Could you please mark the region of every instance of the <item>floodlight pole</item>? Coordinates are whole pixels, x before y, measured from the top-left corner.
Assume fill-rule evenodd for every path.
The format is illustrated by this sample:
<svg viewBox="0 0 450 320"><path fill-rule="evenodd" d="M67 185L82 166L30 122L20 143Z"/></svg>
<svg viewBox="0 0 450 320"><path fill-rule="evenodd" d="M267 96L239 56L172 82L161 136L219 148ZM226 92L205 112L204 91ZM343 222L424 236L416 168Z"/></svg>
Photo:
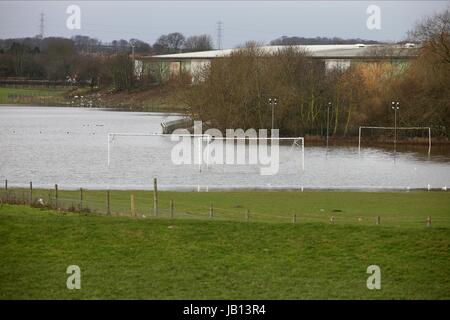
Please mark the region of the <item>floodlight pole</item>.
<svg viewBox="0 0 450 320"><path fill-rule="evenodd" d="M400 102L396 101L392 101L391 103L391 107L394 111L394 147L396 146L397 138L397 112L400 108Z"/></svg>
<svg viewBox="0 0 450 320"><path fill-rule="evenodd" d="M108 133L107 150L108 153L107 158L107 166L109 169L110 163L110 141L111 133Z"/></svg>
<svg viewBox="0 0 450 320"><path fill-rule="evenodd" d="M134 77L136 74L136 70L135 53L135 47L136 43L134 39L130 40L130 42L132 50L132 76Z"/></svg>
<svg viewBox="0 0 450 320"><path fill-rule="evenodd" d="M362 129L360 125L359 129L359 133L358 144L358 154L360 154L361 144L361 129Z"/></svg>
<svg viewBox="0 0 450 320"><path fill-rule="evenodd" d="M133 40L131 40L130 43L132 50L132 54L133 68L134 70L135 65L134 67L135 61L135 41Z"/></svg>
<svg viewBox="0 0 450 320"><path fill-rule="evenodd" d="M274 128L274 110L277 105L278 102L276 98L269 98L269 105L271 106L272 110L272 120L271 127L273 131Z"/></svg>
<svg viewBox="0 0 450 320"><path fill-rule="evenodd" d="M330 108L332 107L332 103L330 102L328 102L327 107L327 120L326 137L326 146L328 150L329 140L329 116Z"/></svg>
<svg viewBox="0 0 450 320"><path fill-rule="evenodd" d="M429 144L428 151L428 155L430 158L431 152L431 142L432 144L431 139L431 127L429 127L428 130L428 146Z"/></svg>

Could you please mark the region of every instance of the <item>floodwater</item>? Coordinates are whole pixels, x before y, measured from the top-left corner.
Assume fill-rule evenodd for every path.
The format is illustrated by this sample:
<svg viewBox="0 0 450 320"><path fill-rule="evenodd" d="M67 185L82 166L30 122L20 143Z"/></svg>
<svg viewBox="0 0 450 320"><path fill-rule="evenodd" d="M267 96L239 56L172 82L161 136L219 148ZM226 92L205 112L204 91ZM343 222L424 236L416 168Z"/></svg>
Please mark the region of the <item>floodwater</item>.
<svg viewBox="0 0 450 320"><path fill-rule="evenodd" d="M293 140L279 146L279 159L276 172L272 175L261 175L261 168L269 166L259 164L221 165L208 158L200 164L174 164L173 151L178 142L162 136L133 136L117 135L108 137L108 133L161 133L161 122L180 118L176 114L125 112L63 107L29 107L1 106L0 111L0 180L8 179L9 186L26 186L32 180L34 187L51 187L58 183L60 188L123 189L150 189L153 185L153 178L157 176L159 189L172 190L256 189L354 189L367 190L392 189L437 188L450 187L450 153L447 147L433 147L429 156L427 146L399 147L395 153L390 147L378 148L363 146L359 153L357 145L323 147L305 144L304 164L300 145L293 147ZM207 142L202 142L203 151L207 150ZM198 148L191 151L194 158ZM110 161L108 165L108 140Z"/></svg>

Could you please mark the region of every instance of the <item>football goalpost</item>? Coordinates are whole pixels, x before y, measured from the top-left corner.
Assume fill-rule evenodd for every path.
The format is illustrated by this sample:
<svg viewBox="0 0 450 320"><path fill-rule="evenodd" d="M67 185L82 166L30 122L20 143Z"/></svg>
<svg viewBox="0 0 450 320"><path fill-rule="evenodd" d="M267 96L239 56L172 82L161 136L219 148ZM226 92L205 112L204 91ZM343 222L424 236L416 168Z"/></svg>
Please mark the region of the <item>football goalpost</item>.
<svg viewBox="0 0 450 320"><path fill-rule="evenodd" d="M361 146L362 129L370 129L391 130L427 130L428 132L428 155L430 155L431 151L432 140L431 139L431 127L385 127L365 126L359 126L358 150L360 154Z"/></svg>
<svg viewBox="0 0 450 320"><path fill-rule="evenodd" d="M109 169L111 161L111 153L112 143L115 136L134 137L164 137L169 138L173 137L197 139L198 143L198 150L199 168L200 172L203 162L203 143L206 142L206 146L207 158L205 162L206 166L210 166L209 157L209 145L215 140L228 142L230 141L238 143L238 141L242 141L244 144L247 140L251 144L257 143L260 141L264 141L269 142L274 141L281 142L292 141L291 151L295 148L300 148L301 152L301 167L303 172L305 169L305 158L304 137L257 137L243 136L219 137L206 134L176 134L154 133L108 133L107 142L107 165Z"/></svg>

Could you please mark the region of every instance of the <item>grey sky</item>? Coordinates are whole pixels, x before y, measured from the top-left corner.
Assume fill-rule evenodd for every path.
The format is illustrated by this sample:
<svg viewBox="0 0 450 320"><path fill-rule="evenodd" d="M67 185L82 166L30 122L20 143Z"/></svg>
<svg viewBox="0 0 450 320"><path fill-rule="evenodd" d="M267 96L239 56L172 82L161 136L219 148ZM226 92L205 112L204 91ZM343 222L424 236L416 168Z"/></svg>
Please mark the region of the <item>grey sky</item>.
<svg viewBox="0 0 450 320"><path fill-rule="evenodd" d="M435 13L448 7L450 1L238 1L78 1L0 1L0 38L33 36L39 33L39 21L41 12L45 14L45 36L63 36L68 37L78 34L88 35L106 41L123 38L124 39L137 38L153 44L160 34L178 31L188 36L205 33L209 34L216 40L217 21L223 21L223 48L233 47L248 40L268 42L282 35L311 37L320 36L351 38L359 38L393 41L401 40L414 23L424 15ZM71 4L77 4L81 9L81 30L70 30L66 28L66 8ZM366 26L367 15L366 10L370 4L377 4L381 9L381 30L369 30Z"/></svg>

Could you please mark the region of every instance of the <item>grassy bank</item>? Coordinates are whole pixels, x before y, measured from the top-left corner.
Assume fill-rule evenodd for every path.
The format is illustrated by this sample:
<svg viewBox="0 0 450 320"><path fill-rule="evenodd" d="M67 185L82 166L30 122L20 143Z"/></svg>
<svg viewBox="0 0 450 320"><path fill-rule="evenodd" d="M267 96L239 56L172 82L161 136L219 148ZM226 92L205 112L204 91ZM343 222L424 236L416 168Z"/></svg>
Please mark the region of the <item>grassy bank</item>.
<svg viewBox="0 0 450 320"><path fill-rule="evenodd" d="M107 89L103 89L91 94L88 92L84 93L87 99L92 99L95 105L100 107L113 108L130 111L153 112L184 112L186 108L177 98L175 89L167 86L153 86L155 87L139 88L133 89L129 91L121 91L117 92Z"/></svg>
<svg viewBox="0 0 450 320"><path fill-rule="evenodd" d="M291 222L294 216L299 223L308 222L321 222L330 223L332 216L335 224L374 225L378 216L382 226L425 228L427 219L431 217L433 226L450 227L450 192L440 192L415 191L407 192L308 192L282 191L278 192L258 191L212 192L159 192L158 194L158 216L163 217L170 217L170 200L174 205L174 217L179 218L192 218L209 219L210 206L213 205L213 219L222 220L245 221L247 210L249 210L249 220L259 222ZM153 217L153 191L111 190L109 204L111 215L131 216L131 194L135 200L135 210L137 217ZM103 214L107 214L107 190L89 190L83 189L82 209ZM77 211L80 206L80 190L58 190L58 207ZM45 205L56 206L55 190L33 189L33 200L41 198ZM29 201L29 189L9 189L9 197L19 203ZM1 190L0 194L5 201L6 191Z"/></svg>
<svg viewBox="0 0 450 320"><path fill-rule="evenodd" d="M0 209L0 298L96 299L101 298L190 299L308 299L312 298L377 299L450 299L450 228L386 228L382 226L348 226L319 223L279 224L196 220L142 219L61 213L22 206L3 205ZM75 264L81 268L81 290L66 290L66 267ZM372 264L380 265L382 275L381 290L368 290L366 268Z"/></svg>
<svg viewBox="0 0 450 320"><path fill-rule="evenodd" d="M69 87L0 87L0 104L32 105L55 106L89 107L110 108L130 111L159 112L183 112L186 108L178 102L173 93L169 88L159 87L116 92L109 88L96 89L92 91L87 87L79 87L81 88Z"/></svg>
<svg viewBox="0 0 450 320"><path fill-rule="evenodd" d="M36 87L24 88L0 87L0 104L45 105L51 106L64 105L71 100L69 100L64 96L69 92L70 88L68 87L60 87L42 88Z"/></svg>

